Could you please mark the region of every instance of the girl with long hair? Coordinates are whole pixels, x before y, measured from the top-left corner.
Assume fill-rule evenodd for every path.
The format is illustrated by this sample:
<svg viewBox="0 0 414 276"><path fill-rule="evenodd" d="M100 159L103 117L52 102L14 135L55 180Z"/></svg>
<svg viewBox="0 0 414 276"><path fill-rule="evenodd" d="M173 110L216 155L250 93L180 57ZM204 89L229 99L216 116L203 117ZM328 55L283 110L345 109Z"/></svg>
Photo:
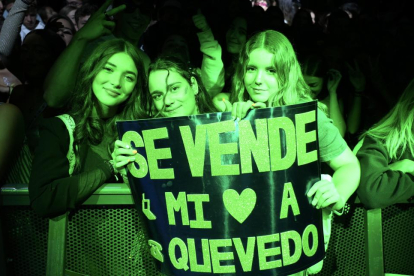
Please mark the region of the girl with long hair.
<svg viewBox="0 0 414 276"><path fill-rule="evenodd" d="M357 192L358 196L363 204L368 208L383 208L393 204L403 202L411 199L414 195L414 80L412 80L391 111L376 124L367 131L361 135L361 140L355 150L360 161L361 169L361 182Z"/></svg>
<svg viewBox="0 0 414 276"><path fill-rule="evenodd" d="M75 208L82 203L98 188L104 183L110 181L117 181L113 178L117 173L111 161L111 148L116 136L115 120L130 120L144 117L145 114L137 103L139 96L139 91L146 88L146 78L143 62L137 49L131 44L121 39L114 39L101 44L87 60L81 68L78 81L73 96L69 113L46 120L41 129L39 146L36 150L29 185L29 193L31 205L39 215L50 217L62 214Z"/></svg>
<svg viewBox="0 0 414 276"><path fill-rule="evenodd" d="M272 30L268 30L256 34L249 39L241 51L234 76L232 89L229 97L222 93L216 96L215 102L221 111L231 111L234 119L239 120L245 116L248 110L254 108L273 107L297 104L312 101L311 92L303 77L296 55L290 42L283 34ZM360 176L360 169L358 160L349 148L337 129L324 113L326 107L318 101L318 110L317 115L319 150L320 161L325 162L331 167L334 172L331 180L325 178L313 184L307 194L314 206L319 209L323 209L324 219L325 244L327 245L330 233L330 222L331 210L336 211L343 210L346 202L358 187ZM306 271L312 275L321 269L321 263ZM218 97L222 101L217 101Z"/></svg>

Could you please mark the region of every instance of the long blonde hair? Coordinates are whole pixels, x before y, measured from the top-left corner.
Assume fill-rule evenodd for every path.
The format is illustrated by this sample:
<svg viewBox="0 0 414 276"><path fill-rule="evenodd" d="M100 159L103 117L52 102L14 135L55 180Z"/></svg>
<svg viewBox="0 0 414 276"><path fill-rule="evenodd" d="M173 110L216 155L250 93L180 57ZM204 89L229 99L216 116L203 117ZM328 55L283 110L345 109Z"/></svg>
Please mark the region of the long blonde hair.
<svg viewBox="0 0 414 276"><path fill-rule="evenodd" d="M391 158L398 161L408 149L413 157L414 155L414 128L413 130L414 122L414 79L413 79L403 93L396 104L386 116L385 116L376 124L367 131L361 135L361 139L365 138L367 135L382 142Z"/></svg>
<svg viewBox="0 0 414 276"><path fill-rule="evenodd" d="M250 97L244 85L244 78L250 54L254 49L264 49L274 55L273 61L276 72L276 79L280 88L273 99L269 99L269 106L273 107L275 106L290 105L304 102L308 102L313 100L310 93L310 89L303 77L300 65L296 57L293 47L287 38L282 34L273 30L267 30L258 33L251 37L246 43L242 49L237 64L232 86L230 100L231 102L240 101L247 101ZM318 103L318 107L325 112L326 108L322 103Z"/></svg>

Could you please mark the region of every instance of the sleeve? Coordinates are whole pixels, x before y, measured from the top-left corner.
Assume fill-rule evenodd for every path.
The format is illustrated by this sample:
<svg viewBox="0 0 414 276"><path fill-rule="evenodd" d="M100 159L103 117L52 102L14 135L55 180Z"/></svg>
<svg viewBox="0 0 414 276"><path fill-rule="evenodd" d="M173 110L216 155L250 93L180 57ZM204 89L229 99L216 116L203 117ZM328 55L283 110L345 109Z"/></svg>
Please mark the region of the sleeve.
<svg viewBox="0 0 414 276"><path fill-rule="evenodd" d="M212 97L221 92L224 86L224 66L222 60L222 50L220 45L215 39L210 28L209 30L202 32L197 33L201 45L200 49L203 54L202 66L201 67L201 78L204 85L208 93Z"/></svg>
<svg viewBox="0 0 414 276"><path fill-rule="evenodd" d="M318 126L318 136L319 148L320 160L323 162L327 162L333 159L343 153L347 147L347 145L345 141L340 134L338 129L333 124L332 120L328 119L324 112L318 108L317 116Z"/></svg>
<svg viewBox="0 0 414 276"><path fill-rule="evenodd" d="M400 202L407 200L414 195L414 176L398 171L393 171L388 168L389 162L389 156L384 146L376 140L366 135L364 142L357 155L360 162L361 170L361 177L360 184L357 190L358 196L363 204L368 208L382 208Z"/></svg>
<svg viewBox="0 0 414 276"><path fill-rule="evenodd" d="M14 4L10 12L5 20L2 28L0 34L0 54L5 57L10 56L12 51L14 42L20 34L20 29L23 22L24 16L26 11L30 5L21 0L17 0Z"/></svg>
<svg viewBox="0 0 414 276"><path fill-rule="evenodd" d="M51 217L62 214L73 209L84 201L111 176L111 170L103 160L96 162L96 168L86 172L83 172L69 176L69 162L66 156L69 148L69 134L63 122L57 118L53 118L46 120L40 128L40 140L39 145L35 152L29 184L29 195L32 208L40 215L44 217Z"/></svg>

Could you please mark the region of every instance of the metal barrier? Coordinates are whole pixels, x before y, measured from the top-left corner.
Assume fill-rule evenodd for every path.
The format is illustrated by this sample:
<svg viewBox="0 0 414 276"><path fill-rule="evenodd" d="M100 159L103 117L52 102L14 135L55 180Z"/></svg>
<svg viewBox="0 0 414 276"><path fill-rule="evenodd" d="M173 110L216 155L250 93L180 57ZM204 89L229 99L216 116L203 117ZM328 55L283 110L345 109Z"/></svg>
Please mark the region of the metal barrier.
<svg viewBox="0 0 414 276"><path fill-rule="evenodd" d="M14 262L14 275L143 275L159 275L150 256L142 256L143 260L140 267L126 257L135 239L134 232L141 227L135 208L131 192L126 184L105 184L102 188L98 189L70 219L65 215L56 219L47 221L35 215L30 208L27 185L4 185L1 190L0 204L2 233L9 238L0 243L0 256L3 249L7 258L11 248L4 247L11 244L22 249L15 249L20 255L7 263L0 259L0 269L1 275L6 275L3 271ZM408 208L408 213L398 207L393 206L382 211L380 209L366 210L358 205L349 225L343 225L335 219L330 243L325 261L324 268L318 275L362 275L375 276L384 275L384 265L383 240L387 248L391 248L391 255L398 251L404 255L412 254L414 240L412 236L414 209L413 205L405 204L403 208ZM391 272L410 274L414 271L414 265L410 265L408 260L393 257L388 267L394 270L400 266L411 266L401 272ZM95 233L90 232L100 232L108 242L103 245L79 245L88 242ZM94 260L89 260L90 264L83 264L80 255L88 257L88 254L98 254ZM96 248L122 255L120 261L114 260L120 256L109 256L100 252ZM99 266L99 258L104 259L101 263L114 262L111 268L107 264L104 271ZM392 228L392 234L383 236L382 227ZM25 252L34 246L28 243L34 243L40 248L35 252ZM65 271L65 267L75 271L79 269L81 274ZM394 232L402 230L403 234L396 236ZM39 263L43 265L36 270L34 266ZM22 264L27 266L23 273L16 270L23 271ZM125 272L114 272L118 267ZM84 252L88 247L92 247L92 251ZM396 227L395 224L403 224L403 227ZM407 249L403 249L401 244L406 245ZM403 250L411 250L404 254ZM19 240L26 238L26 242ZM38 243L33 239L40 239ZM385 222L382 218L385 213ZM5 219L7 224L3 223Z"/></svg>

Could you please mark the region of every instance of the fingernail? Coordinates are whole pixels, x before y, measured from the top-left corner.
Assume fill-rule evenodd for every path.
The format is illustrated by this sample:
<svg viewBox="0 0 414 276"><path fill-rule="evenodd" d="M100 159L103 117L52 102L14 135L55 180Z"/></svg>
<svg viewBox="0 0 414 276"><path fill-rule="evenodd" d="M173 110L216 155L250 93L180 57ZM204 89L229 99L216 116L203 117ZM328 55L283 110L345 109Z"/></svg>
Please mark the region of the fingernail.
<svg viewBox="0 0 414 276"><path fill-rule="evenodd" d="M132 161L130 159L126 160L128 161L128 163Z"/></svg>
<svg viewBox="0 0 414 276"><path fill-rule="evenodd" d="M253 103L252 106L255 106L255 103Z"/></svg>
<svg viewBox="0 0 414 276"><path fill-rule="evenodd" d="M133 161L135 161L135 157L132 157L130 160L130 162Z"/></svg>
<svg viewBox="0 0 414 276"><path fill-rule="evenodd" d="M225 98L222 98L222 101L225 102Z"/></svg>
<svg viewBox="0 0 414 276"><path fill-rule="evenodd" d="M132 150L133 154L137 154L137 150L133 150L133 152Z"/></svg>

